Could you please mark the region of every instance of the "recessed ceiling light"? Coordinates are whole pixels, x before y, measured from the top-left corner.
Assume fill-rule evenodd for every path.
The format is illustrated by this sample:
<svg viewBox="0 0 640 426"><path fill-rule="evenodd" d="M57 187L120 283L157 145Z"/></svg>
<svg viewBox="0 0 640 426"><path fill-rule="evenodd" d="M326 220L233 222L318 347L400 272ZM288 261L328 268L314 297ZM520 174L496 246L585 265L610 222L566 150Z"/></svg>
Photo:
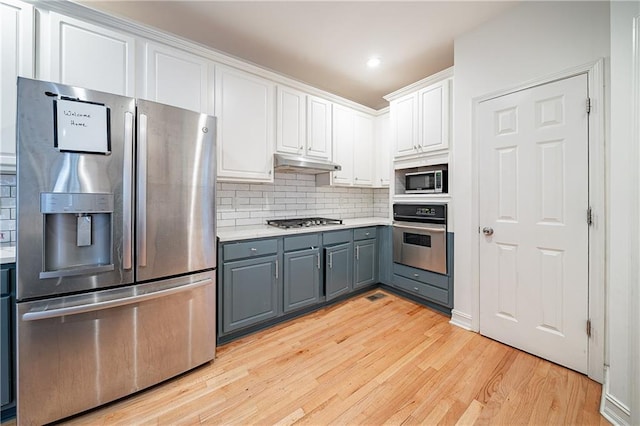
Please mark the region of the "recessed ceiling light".
<svg viewBox="0 0 640 426"><path fill-rule="evenodd" d="M367 62L367 66L370 68L374 68L378 67L381 63L381 59L378 57L371 57Z"/></svg>

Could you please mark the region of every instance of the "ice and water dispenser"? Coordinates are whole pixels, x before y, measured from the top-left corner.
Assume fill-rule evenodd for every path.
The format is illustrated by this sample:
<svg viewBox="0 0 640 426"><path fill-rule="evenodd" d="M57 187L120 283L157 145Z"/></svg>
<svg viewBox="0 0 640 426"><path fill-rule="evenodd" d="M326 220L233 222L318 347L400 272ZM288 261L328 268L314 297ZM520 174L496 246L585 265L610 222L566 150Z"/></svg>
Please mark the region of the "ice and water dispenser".
<svg viewBox="0 0 640 426"><path fill-rule="evenodd" d="M106 193L40 193L40 209L43 216L44 224L43 270L40 274L40 278L51 278L113 270L112 253L112 219L114 207L114 195Z"/></svg>

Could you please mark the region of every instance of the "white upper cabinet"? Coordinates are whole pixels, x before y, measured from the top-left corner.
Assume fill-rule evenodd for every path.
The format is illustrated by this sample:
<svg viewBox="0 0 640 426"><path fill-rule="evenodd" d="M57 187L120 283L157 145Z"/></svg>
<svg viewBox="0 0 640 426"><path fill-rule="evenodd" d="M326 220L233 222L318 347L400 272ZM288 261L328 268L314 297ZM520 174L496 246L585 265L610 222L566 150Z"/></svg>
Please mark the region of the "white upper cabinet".
<svg viewBox="0 0 640 426"><path fill-rule="evenodd" d="M354 121L354 110L337 104L333 106L333 140L334 162L338 164L343 168L339 171L333 172L333 179L332 183L338 185L352 185L354 175L353 154L354 136L355 132Z"/></svg>
<svg viewBox="0 0 640 426"><path fill-rule="evenodd" d="M354 176L353 181L354 185L363 186L372 186L374 183L374 165L373 161L374 157L374 119L372 116L357 112L354 115L354 137L353 152Z"/></svg>
<svg viewBox="0 0 640 426"><path fill-rule="evenodd" d="M56 13L50 11L49 16L50 33L49 46L48 52L41 44L38 54L41 60L45 60L49 55L49 75L42 78L56 82L127 96L135 96L134 84L135 78L135 38L122 32L118 32Z"/></svg>
<svg viewBox="0 0 640 426"><path fill-rule="evenodd" d="M420 151L430 151L448 148L449 142L449 79L442 82L418 91L420 126Z"/></svg>
<svg viewBox="0 0 640 426"><path fill-rule="evenodd" d="M376 117L375 122L375 130L374 134L375 144L375 175L374 186L379 187L388 187L391 179L391 169L392 157L390 119L390 113L388 112Z"/></svg>
<svg viewBox="0 0 640 426"><path fill-rule="evenodd" d="M316 182L322 185L328 184L340 186L359 186L372 187L374 180L374 120L372 116L338 104L334 104L332 109L333 125L332 133L333 137L333 161L341 166L341 170L326 174L318 175Z"/></svg>
<svg viewBox="0 0 640 426"><path fill-rule="evenodd" d="M276 151L283 153L302 155L306 155L306 94L300 91L284 86L278 86L277 91L277 107L276 116L277 122L276 127Z"/></svg>
<svg viewBox="0 0 640 426"><path fill-rule="evenodd" d="M332 143L331 139L332 135L332 103L324 99L314 96L309 95L307 98L307 156L330 160L332 157Z"/></svg>
<svg viewBox="0 0 640 426"><path fill-rule="evenodd" d="M13 0L3 0L0 4L0 41L0 94L0 173L15 173L16 161L16 118L17 76L30 78L34 78L34 18L33 7L28 4Z"/></svg>
<svg viewBox="0 0 640 426"><path fill-rule="evenodd" d="M266 182L273 181L274 124L275 96L275 83L251 74L218 64L215 75L215 114L218 118L217 126L218 168L218 179L229 181L259 181Z"/></svg>
<svg viewBox="0 0 640 426"><path fill-rule="evenodd" d="M391 131L394 149L394 159L419 157L433 153L446 152L450 145L451 109L450 103L453 69L451 68L398 91L384 98L390 100L391 122Z"/></svg>
<svg viewBox="0 0 640 426"><path fill-rule="evenodd" d="M412 94L390 102L390 107L393 120L393 137L395 141L395 157L399 156L412 155L417 153L418 139L418 104L416 94Z"/></svg>
<svg viewBox="0 0 640 426"><path fill-rule="evenodd" d="M175 48L149 41L143 41L144 49L141 49L143 77L139 97L157 102L187 109L198 112L213 114L213 74L214 66L213 62L201 57Z"/></svg>

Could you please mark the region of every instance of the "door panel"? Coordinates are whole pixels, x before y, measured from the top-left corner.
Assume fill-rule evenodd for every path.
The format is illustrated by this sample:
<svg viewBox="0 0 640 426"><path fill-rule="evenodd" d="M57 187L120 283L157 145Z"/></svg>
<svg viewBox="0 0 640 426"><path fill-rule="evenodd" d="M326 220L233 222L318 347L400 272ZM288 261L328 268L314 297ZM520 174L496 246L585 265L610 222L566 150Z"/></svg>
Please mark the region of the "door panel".
<svg viewBox="0 0 640 426"><path fill-rule="evenodd" d="M277 256L273 255L255 259L250 259L241 261L225 263L223 274L223 298L224 306L223 329L225 333L249 326L277 316L278 312L277 295Z"/></svg>
<svg viewBox="0 0 640 426"><path fill-rule="evenodd" d="M588 264L588 226L586 220L588 205L588 115L584 106L587 98L587 75L580 75L482 102L478 110L478 131L480 147L480 227L493 228L493 234L483 235L480 240L480 330L483 334L581 372L587 370Z"/></svg>
<svg viewBox="0 0 640 426"><path fill-rule="evenodd" d="M326 300L330 300L350 291L352 287L352 243L344 243L326 249L325 264L325 286Z"/></svg>
<svg viewBox="0 0 640 426"><path fill-rule="evenodd" d="M215 183L215 119L206 115L146 101L138 101L139 124L138 129L138 175L137 279L145 281L157 278L212 268L216 266L215 201L214 187ZM146 117L146 149L144 141L144 117Z"/></svg>
<svg viewBox="0 0 640 426"><path fill-rule="evenodd" d="M284 254L284 311L287 312L306 306L317 303L319 299L320 265L319 252L319 248L313 248Z"/></svg>
<svg viewBox="0 0 640 426"><path fill-rule="evenodd" d="M354 284L355 288L376 283L377 279L376 244L376 239L356 243L356 262Z"/></svg>

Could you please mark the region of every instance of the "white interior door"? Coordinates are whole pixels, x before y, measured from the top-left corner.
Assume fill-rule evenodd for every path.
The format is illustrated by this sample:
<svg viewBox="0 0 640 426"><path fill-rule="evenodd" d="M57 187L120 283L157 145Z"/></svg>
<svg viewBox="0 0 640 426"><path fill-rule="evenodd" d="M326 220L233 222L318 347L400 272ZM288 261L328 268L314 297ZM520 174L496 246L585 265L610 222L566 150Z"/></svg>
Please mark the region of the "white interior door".
<svg viewBox="0 0 640 426"><path fill-rule="evenodd" d="M588 150L587 75L583 74L499 97L480 103L477 114L479 151L480 236L480 332L484 335L583 373L587 373L588 339L586 329L588 314L588 225L586 218L588 207Z"/></svg>

